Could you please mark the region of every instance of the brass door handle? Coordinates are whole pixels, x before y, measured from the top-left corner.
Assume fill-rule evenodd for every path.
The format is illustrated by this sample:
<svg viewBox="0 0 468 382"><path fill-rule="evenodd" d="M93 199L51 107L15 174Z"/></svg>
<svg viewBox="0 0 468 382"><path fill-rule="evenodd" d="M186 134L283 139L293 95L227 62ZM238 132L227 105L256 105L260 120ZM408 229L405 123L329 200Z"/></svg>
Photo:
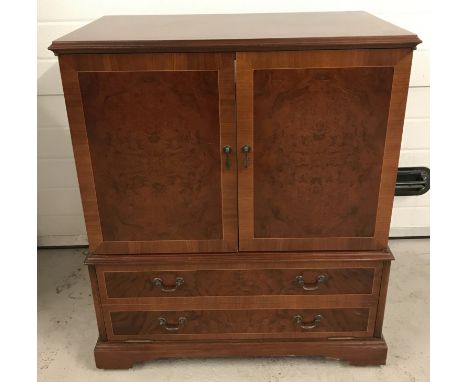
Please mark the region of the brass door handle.
<svg viewBox="0 0 468 382"><path fill-rule="evenodd" d="M223 152L224 152L226 156L226 160L225 164L227 169L230 169L231 165L231 161L230 154L232 153L232 149L231 146L227 145L226 144L223 148Z"/></svg>
<svg viewBox="0 0 468 382"><path fill-rule="evenodd" d="M179 317L177 321L177 324L168 324L166 318L163 317L159 317L159 322L160 326L163 326L165 330L170 331L177 331L181 329L185 324L187 321L186 317Z"/></svg>
<svg viewBox="0 0 468 382"><path fill-rule="evenodd" d="M243 162L244 168L247 168L249 163L249 154L251 151L251 147L247 144L246 144L241 147L241 150L244 155Z"/></svg>
<svg viewBox="0 0 468 382"><path fill-rule="evenodd" d="M178 288L184 284L184 279L181 277L177 277L175 281L175 285L173 286L165 286L163 281L161 278L157 277L152 280L152 284L156 286L160 287L161 291L164 292L175 292Z"/></svg>
<svg viewBox="0 0 468 382"><path fill-rule="evenodd" d="M316 315L315 315L312 322L310 323L306 323L301 315L298 315L294 316L294 321L303 329L309 330L314 329L320 326L321 320L323 319L323 315L318 314Z"/></svg>
<svg viewBox="0 0 468 382"><path fill-rule="evenodd" d="M319 277L318 275L314 284L306 284L305 281L304 277L301 275L296 276L295 280L297 284L307 291L313 291L319 289L320 285L325 284L328 280L328 276L323 274L319 275Z"/></svg>

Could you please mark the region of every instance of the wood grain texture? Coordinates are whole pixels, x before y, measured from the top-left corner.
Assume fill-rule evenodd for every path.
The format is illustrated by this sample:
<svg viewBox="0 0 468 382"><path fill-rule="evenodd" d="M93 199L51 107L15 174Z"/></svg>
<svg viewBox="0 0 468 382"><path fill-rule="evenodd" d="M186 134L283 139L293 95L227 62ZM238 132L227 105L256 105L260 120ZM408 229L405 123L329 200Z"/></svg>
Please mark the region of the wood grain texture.
<svg viewBox="0 0 468 382"><path fill-rule="evenodd" d="M340 266L347 267L359 266L372 266L382 261L389 260L394 260L394 256L388 247L378 251L325 251L303 252L249 252L227 253L173 254L147 254L143 256L119 255L89 254L85 260L85 264L92 265L102 265L99 270L110 270L117 269L121 266L132 267L136 270L140 269L139 266L144 265L162 270L171 270L175 269L184 270L211 269L263 269L267 268L280 269L287 267L306 268Z"/></svg>
<svg viewBox="0 0 468 382"><path fill-rule="evenodd" d="M380 228L375 237L379 247L388 245L388 235L390 228L394 196L394 192L399 160L408 91L413 52L410 51L398 61L394 67L394 76L392 86L392 98L391 98L384 153L382 173L379 196L379 203L376 220L376 225Z"/></svg>
<svg viewBox="0 0 468 382"><path fill-rule="evenodd" d="M88 266L88 269L90 280L94 306L99 335L100 340L104 341L107 340L107 336L101 304L100 293L95 266Z"/></svg>
<svg viewBox="0 0 468 382"><path fill-rule="evenodd" d="M390 273L391 261L384 261L383 264L381 280L380 287L379 298L377 310L376 321L374 335L377 338L382 338L382 332L384 316L388 288L389 280Z"/></svg>
<svg viewBox="0 0 468 382"><path fill-rule="evenodd" d="M366 253L359 256L333 254L307 253L301 254L291 253L277 254L241 254L234 256L228 254L195 256L176 255L169 257L160 255L153 257L153 262L142 262L147 256L134 257L128 256L130 261L120 262L116 259L113 263L108 262L96 265L102 304L154 304L177 310L191 308L203 309L223 306L227 309L233 306L245 306L271 308L278 306L292 306L299 307L310 302L307 298L312 298L313 306L327 307L374 306L378 300L383 260L393 258L390 253ZM323 274L329 278L314 291L305 291L296 281L296 276L302 275L307 284L313 284L317 277ZM151 282L156 277L160 277L168 288L175 285L175 277L184 277L184 283L173 292L163 292ZM109 260L109 255L102 255L103 260Z"/></svg>
<svg viewBox="0 0 468 382"><path fill-rule="evenodd" d="M238 138L238 148L247 143L251 146L250 165L246 168L242 166L242 157L239 155L239 245L241 251L336 250L373 250L385 248L387 244L391 210L390 198L393 202L394 186L403 121L412 51L408 49L388 50L361 50L251 53L237 53L236 77ZM268 76L274 68L290 75L289 71L305 74L308 69L314 69L312 73L332 73L327 68L335 68L337 73L346 69L358 70L366 74L359 80L368 88L350 90L344 95L337 89L323 87L325 92L314 102L318 105L329 105L320 110L305 97L301 98L308 101L294 103L294 95L299 102L302 94L311 94L309 80L293 74L293 83L299 86L288 93L284 87L283 97L267 98L266 106L255 113L255 99L254 72L266 70L266 78L258 83L268 83ZM279 104L288 104L289 110L281 119L285 126L292 126L291 120L298 125L293 131L305 131L290 138L289 128L283 139L288 143L302 146L314 141L314 133L319 138L328 139L327 134L334 133L333 148L341 141L351 158L335 153L325 144L319 150L329 154L330 159L337 158L346 163L345 168L359 167L360 154L373 162L362 165L372 172L360 171L356 173L367 186L360 189L365 195L364 202L359 191L355 193L348 186L360 184L347 182L345 174L343 191L339 189L339 178L329 184L320 184L321 177L314 177L312 169L316 166L318 173L326 174L327 160L317 164L308 159L315 154L293 150L288 154L288 146L281 147L282 126L277 126L278 121L267 117L273 110L277 113ZM334 188L333 194L339 191L344 204L341 214L344 221L342 226L334 222L333 211L340 208L340 202L330 203L331 210L320 204L311 208L314 190L327 192ZM278 179L268 178L268 161L274 161L276 168L284 168L284 182L277 185L284 205L266 205L262 199L263 195L272 198L279 194L268 190L267 186ZM355 107L344 116L340 111L329 116L327 109L334 104L322 99L331 95L331 100L339 94L338 100L346 100L348 106ZM289 207L298 212L305 222L294 222L282 216L282 210L287 211ZM380 86L372 83L371 77L382 75L387 82L389 73L392 68L394 73L391 87L386 81ZM383 119L366 106L372 105L377 106L381 112L388 108L388 119L386 133ZM270 141L275 143L274 147L262 146L261 135L270 128ZM276 228L270 236L268 226L262 227L264 217L275 221ZM256 179L262 180L266 185L256 199ZM255 129L261 116L267 122L257 137ZM266 168L257 170L257 142L260 146L260 165ZM357 212L362 208L364 219L353 220L353 212ZM354 124L353 131L346 135L348 118ZM301 196L296 195L298 181L304 185ZM287 222L299 227L295 237ZM300 174L295 184L289 184L291 175ZM256 237L255 229L270 237ZM366 139L371 137L378 140L370 146ZM367 204L353 209L357 200ZM360 140L362 145L354 146L354 139ZM328 228L320 228L320 220L330 224L323 224ZM306 222L316 219L315 227ZM387 107L383 107L389 96L391 101ZM382 134L386 134L382 153ZM364 121L371 116L370 127ZM255 212L261 215L256 223ZM364 68L376 68L374 73ZM268 160L261 161L266 152ZM338 82L346 83L344 76ZM279 90L283 84L278 80ZM309 122L307 131L303 126ZM278 136L272 135L276 129ZM255 199L259 203L255 209ZM345 220L351 223L348 227ZM359 130L359 126L367 128ZM379 185L374 184L379 179Z"/></svg>
<svg viewBox="0 0 468 382"><path fill-rule="evenodd" d="M236 165L228 169L224 166L223 146L229 144L235 151L236 137L234 107L234 64L232 54L207 54L75 55L61 56L60 63L66 103L91 253L124 254L183 252L227 252L237 250L237 214ZM150 141L158 138L174 149L173 155L166 158L157 143ZM171 126L177 126L179 135L186 138L185 143L176 142ZM207 134L186 128L187 123L194 123ZM156 82L170 94L164 94L154 91ZM171 194L170 199L156 201L152 192L166 197ZM172 188L160 181L161 176L164 181L171 177ZM218 134L212 134L217 119L219 117ZM99 102L105 102L109 107L108 112L102 109ZM157 215L162 214L166 226L162 227ZM181 91L170 93L168 87L172 85ZM81 91L79 72L83 81L84 98ZM86 107L91 105L90 113L85 120ZM219 219L220 213L222 218L222 234L221 239ZM163 110L167 102L172 103L170 110ZM198 151L193 147L203 139ZM161 71L181 74L180 79L176 76ZM213 73L208 79L200 73ZM138 85L131 92L128 84ZM217 77L217 95L213 84ZM213 111L219 103L219 114ZM188 120L184 114L191 110ZM106 85L104 79L113 78ZM99 122L101 130L94 127ZM156 131L161 135L150 135ZM174 224L168 228L168 221ZM189 153L183 151L188 147Z"/></svg>
<svg viewBox="0 0 468 382"><path fill-rule="evenodd" d="M136 362L165 357L314 355L345 359L356 365L385 364L387 348L381 336L391 256L387 243L413 48L420 42L417 36L360 11L318 14L157 16L107 16L53 43L51 48L58 54L91 253L87 258L100 337L94 353L99 368L128 368ZM321 274L329 278L315 290L306 291L296 282L299 275L311 286ZM299 313L308 325L318 313L324 317L317 328L304 329L293 318ZM164 292L151 281L158 276L169 289L180 276L185 282L173 292ZM172 328L182 316L188 320L177 330L167 330L159 323L162 316ZM249 166L244 167L240 147L248 143L251 147ZM224 145L233 147L231 168L225 167Z"/></svg>
<svg viewBox="0 0 468 382"><path fill-rule="evenodd" d="M296 309L260 310L256 309L242 310L229 310L175 311L147 310L141 307L136 311L120 311L118 306L109 311L106 306L106 322L109 338L113 340L128 340L132 339L161 340L222 339L275 338L312 338L342 336L354 336L359 337L372 336L373 324L368 316L376 312L367 308L329 309ZM313 322L315 316L319 314L324 317L315 329L303 329L294 319L294 315L302 315L305 323ZM169 331L159 324L159 317L166 318L168 325L177 326L179 317L185 317L187 321L179 330Z"/></svg>
<svg viewBox="0 0 468 382"><path fill-rule="evenodd" d="M280 69L255 70L253 82L255 167L254 172L254 238L361 237L370 237L374 235L377 202L393 73L392 67L355 67L350 68Z"/></svg>
<svg viewBox="0 0 468 382"><path fill-rule="evenodd" d="M49 48L56 54L85 53L186 51L246 51L279 50L337 49L364 47L375 48L414 47L422 41L416 35L365 12L317 12L313 13L275 13L199 15L152 15L130 16L105 16L54 41Z"/></svg>
<svg viewBox="0 0 468 382"><path fill-rule="evenodd" d="M293 264L301 266L309 265L318 269L340 270L344 266L359 269L363 267L375 266L379 268L372 287L373 295L318 295L260 296L248 295L239 297L235 296L205 297L159 297L154 299L142 298L128 298L125 305L115 305L117 301L122 304L125 299L102 300L107 329L112 328L111 312L127 312L139 314L143 312L170 312L174 322L180 316L190 312L222 311L235 310L252 312L257 310L280 311L323 311L341 309L368 309L369 313L367 322L368 330L365 334L361 332L337 332L324 334L324 338L338 338L335 341L354 336L363 337L371 337L375 331L378 299L382 260L391 257L390 251L383 252L348 252L348 261L343 261L345 253L335 252L317 252L322 261L317 261L314 253L286 253L282 255L275 253L265 254L255 253L232 256L228 254L189 255L129 256L129 260L133 259L133 264L97 265L100 280L103 281L103 271L135 271L154 268L154 264L145 263L144 258L151 257L159 269L173 270L174 262L182 269L200 269L205 268L216 269L221 263L224 269L234 267L249 270L267 265L282 270ZM176 341L185 344L192 344L207 336L217 342L211 342L215 347L225 338L248 338L264 342L273 341L274 334L227 333L191 334L180 335ZM149 335L116 335L109 331L110 341L147 340ZM364 364L372 363L373 356L369 353L358 361ZM151 340L166 344L171 343L154 334L149 334ZM296 341L300 341L305 336L300 333L285 334ZM123 363L127 365L133 354L129 348ZM185 352L178 348L178 357L184 357ZM385 362L385 357L380 352L380 363ZM356 351L362 355L365 351L364 347ZM133 320L128 328L136 327ZM290 350L289 354L302 355ZM313 337L322 337L320 332ZM101 255L105 260L110 256ZM213 328L214 323L205 327ZM235 356L236 352L225 355ZM133 265L139 261L143 265ZM343 352L346 347L340 347ZM250 255L252 262L248 261ZM281 338L284 334L278 334ZM260 349L256 348L260 355ZM99 358L96 354L97 363ZM153 358L157 356L153 353Z"/></svg>
<svg viewBox="0 0 468 382"><path fill-rule="evenodd" d="M101 223L104 241L202 240L218 240L223 238L222 225L221 177L218 77L217 71L137 71L133 72L79 72L79 79Z"/></svg>
<svg viewBox="0 0 468 382"><path fill-rule="evenodd" d="M209 341L165 341L145 343L106 342L98 341L94 351L96 366L102 369L127 369L132 367L135 363L164 358L232 357L299 356L316 356L327 357L346 361L353 365L360 366L382 365L386 363L387 347L384 339L366 338L364 339L337 339L329 340L325 339L265 340Z"/></svg>
<svg viewBox="0 0 468 382"><path fill-rule="evenodd" d="M351 294L372 294L375 268L285 269L241 270L220 270L172 271L159 271L155 269L151 271L128 271L123 268L119 271L104 272L105 287L108 299L114 301L124 298L184 297L205 296L237 296L260 295L318 295ZM154 285L153 281L156 277L162 279L166 288L173 288L176 284L176 278L183 277L184 283L173 292L164 292L161 287ZM317 286L316 290L306 291L296 280L296 276L303 276L306 284L313 287ZM327 276L327 281L322 284L317 284L317 278L321 275Z"/></svg>
<svg viewBox="0 0 468 382"><path fill-rule="evenodd" d="M375 308L378 302L379 294L346 294L324 295L257 295L235 296L205 296L183 297L132 298L112 299L103 299L102 302L103 309L117 309L123 311L135 309L138 310L144 310L152 307L156 307L160 310L180 311L193 310L201 310L220 309L224 310L237 309L281 309L285 308L296 309L308 308L312 309L319 308L349 308L358 307ZM381 285L378 280L376 285Z"/></svg>

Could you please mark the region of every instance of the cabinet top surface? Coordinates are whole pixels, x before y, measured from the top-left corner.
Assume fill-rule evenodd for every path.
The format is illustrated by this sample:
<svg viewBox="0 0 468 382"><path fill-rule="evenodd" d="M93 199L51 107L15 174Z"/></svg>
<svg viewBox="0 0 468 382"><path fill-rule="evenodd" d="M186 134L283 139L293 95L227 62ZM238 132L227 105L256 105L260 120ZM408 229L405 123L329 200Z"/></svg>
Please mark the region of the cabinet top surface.
<svg viewBox="0 0 468 382"><path fill-rule="evenodd" d="M86 53L164 52L237 51L331 49L367 48L397 48L408 47L413 48L421 42L417 35L365 12L343 12L289 13L184 15L155 15L105 16L54 41L49 48L57 54Z"/></svg>

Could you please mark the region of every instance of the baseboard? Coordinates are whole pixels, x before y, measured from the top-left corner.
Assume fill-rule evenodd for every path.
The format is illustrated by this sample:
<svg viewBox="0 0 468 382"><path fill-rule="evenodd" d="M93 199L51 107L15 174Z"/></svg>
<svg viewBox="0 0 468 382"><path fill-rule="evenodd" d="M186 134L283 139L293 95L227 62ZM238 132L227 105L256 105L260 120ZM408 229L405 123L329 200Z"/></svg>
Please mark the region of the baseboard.
<svg viewBox="0 0 468 382"><path fill-rule="evenodd" d="M342 360L356 366L374 366L386 364L387 346L383 338L366 338L368 339L304 340L276 340L202 341L167 341L139 343L123 342L97 342L94 353L97 368L106 369L130 369L134 364L151 360L165 358L241 357L316 356Z"/></svg>
<svg viewBox="0 0 468 382"><path fill-rule="evenodd" d="M37 236L37 245L39 248L44 247L66 247L87 246L88 244L87 235L50 235L46 236Z"/></svg>
<svg viewBox="0 0 468 382"><path fill-rule="evenodd" d="M392 238L407 237L429 237L430 235L430 227L392 227L390 230L390 235L388 235Z"/></svg>

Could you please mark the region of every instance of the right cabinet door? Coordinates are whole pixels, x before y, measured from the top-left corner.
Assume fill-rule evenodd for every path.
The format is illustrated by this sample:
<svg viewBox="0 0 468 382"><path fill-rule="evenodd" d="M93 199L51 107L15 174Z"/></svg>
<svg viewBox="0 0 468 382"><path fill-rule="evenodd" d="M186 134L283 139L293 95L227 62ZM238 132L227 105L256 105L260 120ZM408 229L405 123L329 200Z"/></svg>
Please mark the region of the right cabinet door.
<svg viewBox="0 0 468 382"><path fill-rule="evenodd" d="M241 251L353 250L374 250L386 248L387 244L410 72L412 53L411 49L363 49L292 52L254 52L238 53L236 62L237 94L239 213L239 247Z"/></svg>

